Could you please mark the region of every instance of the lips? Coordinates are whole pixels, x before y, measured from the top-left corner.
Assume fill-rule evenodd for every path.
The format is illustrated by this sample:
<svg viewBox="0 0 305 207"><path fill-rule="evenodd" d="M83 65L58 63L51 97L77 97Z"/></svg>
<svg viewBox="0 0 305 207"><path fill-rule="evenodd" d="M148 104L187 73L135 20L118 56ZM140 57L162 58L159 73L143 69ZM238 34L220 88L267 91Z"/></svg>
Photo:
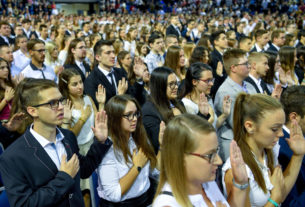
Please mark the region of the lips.
<svg viewBox="0 0 305 207"><path fill-rule="evenodd" d="M64 118L64 113L60 113L57 117L57 118L62 119Z"/></svg>

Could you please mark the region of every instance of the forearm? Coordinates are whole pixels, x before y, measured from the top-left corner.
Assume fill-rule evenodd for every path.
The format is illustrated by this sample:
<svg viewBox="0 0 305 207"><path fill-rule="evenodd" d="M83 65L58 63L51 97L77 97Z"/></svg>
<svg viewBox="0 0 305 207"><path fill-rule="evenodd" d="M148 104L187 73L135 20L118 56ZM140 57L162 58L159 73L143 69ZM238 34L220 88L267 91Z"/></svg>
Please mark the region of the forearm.
<svg viewBox="0 0 305 207"><path fill-rule="evenodd" d="M286 169L283 174L284 175L285 183L285 195L283 198L284 201L285 199L291 190L295 183L299 173L302 163L303 157L305 156L301 155L293 155Z"/></svg>
<svg viewBox="0 0 305 207"><path fill-rule="evenodd" d="M1 103L0 101L0 111L2 111L8 103L5 99L2 99Z"/></svg>
<svg viewBox="0 0 305 207"><path fill-rule="evenodd" d="M234 207L247 206L246 204L247 196L249 193L249 187L246 189L242 190L234 186L233 185L229 195L228 196L227 200L231 207Z"/></svg>
<svg viewBox="0 0 305 207"><path fill-rule="evenodd" d="M75 135L75 136L79 136L78 135L80 132L82 128L85 123L85 119L81 118L79 118L79 119L74 126L70 128L71 130Z"/></svg>
<svg viewBox="0 0 305 207"><path fill-rule="evenodd" d="M229 115L227 115L223 113L222 112L221 117L220 115L217 119L216 126L216 128L218 128L224 123L228 116Z"/></svg>
<svg viewBox="0 0 305 207"><path fill-rule="evenodd" d="M121 178L119 182L121 189L121 196L123 196L130 188L136 179L139 173L137 169L138 166L133 166L125 176Z"/></svg>

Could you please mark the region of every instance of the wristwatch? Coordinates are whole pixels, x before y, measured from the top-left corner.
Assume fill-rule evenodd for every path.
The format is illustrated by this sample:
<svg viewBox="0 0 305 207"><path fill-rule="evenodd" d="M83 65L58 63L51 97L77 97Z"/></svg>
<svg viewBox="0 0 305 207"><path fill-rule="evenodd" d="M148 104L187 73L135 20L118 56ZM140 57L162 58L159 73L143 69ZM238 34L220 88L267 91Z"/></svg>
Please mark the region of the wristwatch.
<svg viewBox="0 0 305 207"><path fill-rule="evenodd" d="M141 172L142 168L143 167L138 166L137 169L139 173Z"/></svg>

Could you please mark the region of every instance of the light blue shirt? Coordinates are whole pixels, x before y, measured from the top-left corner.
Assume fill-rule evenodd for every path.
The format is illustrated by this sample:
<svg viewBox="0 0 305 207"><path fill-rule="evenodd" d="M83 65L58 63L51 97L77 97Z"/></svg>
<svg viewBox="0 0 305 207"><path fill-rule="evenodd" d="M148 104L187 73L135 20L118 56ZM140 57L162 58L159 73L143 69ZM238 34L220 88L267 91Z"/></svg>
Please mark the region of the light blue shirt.
<svg viewBox="0 0 305 207"><path fill-rule="evenodd" d="M145 59L145 63L147 64L149 72L152 73L152 72L155 68L159 67L158 63L161 62L162 62L162 66L164 63L164 57L162 55L158 54L156 54L151 51L146 57Z"/></svg>

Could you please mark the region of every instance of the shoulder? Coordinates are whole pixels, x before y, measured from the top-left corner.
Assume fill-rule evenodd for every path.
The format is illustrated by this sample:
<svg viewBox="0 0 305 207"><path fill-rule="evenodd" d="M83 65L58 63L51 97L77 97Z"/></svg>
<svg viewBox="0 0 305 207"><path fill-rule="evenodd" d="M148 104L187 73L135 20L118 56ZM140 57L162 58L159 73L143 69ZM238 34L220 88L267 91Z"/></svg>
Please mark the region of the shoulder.
<svg viewBox="0 0 305 207"><path fill-rule="evenodd" d="M165 183L161 191L161 195L160 193L155 199L152 206L155 207L163 207L167 206L174 207L181 207L177 202L174 196L170 194L172 193L172 191L170 185L167 183ZM166 192L167 193L162 193L162 192Z"/></svg>

